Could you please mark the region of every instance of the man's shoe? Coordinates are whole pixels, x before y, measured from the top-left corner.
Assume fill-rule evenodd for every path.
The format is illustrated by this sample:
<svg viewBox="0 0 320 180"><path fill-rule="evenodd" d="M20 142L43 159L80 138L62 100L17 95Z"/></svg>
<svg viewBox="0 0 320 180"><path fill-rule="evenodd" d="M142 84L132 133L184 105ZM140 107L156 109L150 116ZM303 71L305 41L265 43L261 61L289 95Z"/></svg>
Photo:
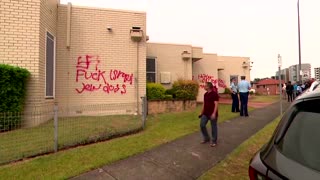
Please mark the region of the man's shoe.
<svg viewBox="0 0 320 180"><path fill-rule="evenodd" d="M215 143L211 143L210 146L212 147L216 147L218 145Z"/></svg>
<svg viewBox="0 0 320 180"><path fill-rule="evenodd" d="M211 140L203 140L205 141L201 141L200 144L205 144L209 142Z"/></svg>

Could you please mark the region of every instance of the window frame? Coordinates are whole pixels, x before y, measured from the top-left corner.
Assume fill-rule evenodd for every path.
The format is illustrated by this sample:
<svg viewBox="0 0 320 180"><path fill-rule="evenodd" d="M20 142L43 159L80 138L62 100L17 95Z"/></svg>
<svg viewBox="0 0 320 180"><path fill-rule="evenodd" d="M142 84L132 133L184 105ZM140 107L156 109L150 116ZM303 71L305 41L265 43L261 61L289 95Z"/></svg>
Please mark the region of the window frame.
<svg viewBox="0 0 320 180"><path fill-rule="evenodd" d="M281 120L276 130L275 138L273 143L278 152L285 157L296 163L300 164L300 165L308 168L314 170L313 168L309 167L294 159L292 159L282 152L282 150L280 146L288 131L297 115L302 112L310 112L308 111L302 110L297 107L303 105L303 103L307 103L309 101L319 100L319 97L312 97L314 98L302 99L304 100L299 100L298 103L294 104L290 109L283 117L284 119Z"/></svg>
<svg viewBox="0 0 320 180"><path fill-rule="evenodd" d="M45 75L45 87L44 91L45 95L45 99L55 99L55 88L56 82L55 84L56 78L56 36L52 35L54 34L50 32L50 31L46 29L45 34L45 56L44 54L45 60L45 69L44 67ZM47 93L47 40L48 38L53 41L53 81L52 83L53 87L53 91L52 96L48 96ZM53 39L50 37L51 35L53 38ZM47 35L49 34L50 36Z"/></svg>
<svg viewBox="0 0 320 180"><path fill-rule="evenodd" d="M146 60L146 66L147 68L148 59L152 59L156 62L154 62L155 69L154 67L155 71L154 72L150 71L149 70L148 72L146 68L146 80L148 81L148 74L154 74L155 76L155 82L151 82L154 83L156 83L158 78L157 77L157 58L155 57L147 57Z"/></svg>

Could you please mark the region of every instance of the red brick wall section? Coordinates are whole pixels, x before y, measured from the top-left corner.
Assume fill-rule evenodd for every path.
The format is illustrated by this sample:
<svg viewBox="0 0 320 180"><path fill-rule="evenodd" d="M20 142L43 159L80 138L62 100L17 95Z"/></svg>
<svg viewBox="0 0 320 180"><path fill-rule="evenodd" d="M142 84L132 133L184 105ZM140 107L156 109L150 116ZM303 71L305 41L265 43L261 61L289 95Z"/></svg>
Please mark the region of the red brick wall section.
<svg viewBox="0 0 320 180"><path fill-rule="evenodd" d="M265 95L268 95L268 91L269 93L269 95L276 95L279 94L278 86L276 85L265 85L265 87L260 85L259 87L259 84L256 90L257 93ZM267 88L269 88L269 91L268 90Z"/></svg>

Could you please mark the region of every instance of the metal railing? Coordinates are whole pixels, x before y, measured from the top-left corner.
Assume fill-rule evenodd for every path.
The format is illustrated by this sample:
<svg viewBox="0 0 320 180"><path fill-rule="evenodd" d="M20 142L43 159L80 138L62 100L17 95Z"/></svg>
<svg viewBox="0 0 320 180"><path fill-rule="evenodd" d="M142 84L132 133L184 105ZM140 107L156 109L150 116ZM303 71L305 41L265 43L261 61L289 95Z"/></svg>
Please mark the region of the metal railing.
<svg viewBox="0 0 320 180"><path fill-rule="evenodd" d="M46 108L33 109L32 111L14 113L12 112L0 113L0 164L3 164L15 161L48 153L56 152L63 149L106 140L136 132L141 130L145 127L147 102L144 96L140 104L142 112L137 114L137 103L106 104L72 107L64 107L56 105Z"/></svg>

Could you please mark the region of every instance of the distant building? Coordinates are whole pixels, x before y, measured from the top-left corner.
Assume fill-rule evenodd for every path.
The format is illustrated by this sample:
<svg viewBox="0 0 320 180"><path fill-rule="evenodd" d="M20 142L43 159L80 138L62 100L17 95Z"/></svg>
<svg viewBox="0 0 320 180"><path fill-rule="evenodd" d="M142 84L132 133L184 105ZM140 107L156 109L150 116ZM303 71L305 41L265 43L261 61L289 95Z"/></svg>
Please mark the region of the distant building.
<svg viewBox="0 0 320 180"><path fill-rule="evenodd" d="M286 69L282 69L280 72L282 73L280 73L281 75L281 80L285 81L286 82L290 81L289 80L289 68L284 68ZM279 80L279 71L277 71L276 74L275 79L278 80Z"/></svg>
<svg viewBox="0 0 320 180"><path fill-rule="evenodd" d="M314 68L315 72L315 79L318 81L320 81L320 67L316 68Z"/></svg>
<svg viewBox="0 0 320 180"><path fill-rule="evenodd" d="M256 93L262 94L265 95L275 95L279 94L280 90L279 85L280 81L279 80L271 79L266 79L259 81L256 85ZM282 81L281 85L282 84L286 83L282 80L281 83Z"/></svg>
<svg viewBox="0 0 320 180"><path fill-rule="evenodd" d="M299 79L299 65L297 64L298 65L293 65L288 68L289 70L289 81L293 82L297 82ZM307 63L305 64L301 64L302 77L302 81L306 81L306 80L311 78L311 64Z"/></svg>

